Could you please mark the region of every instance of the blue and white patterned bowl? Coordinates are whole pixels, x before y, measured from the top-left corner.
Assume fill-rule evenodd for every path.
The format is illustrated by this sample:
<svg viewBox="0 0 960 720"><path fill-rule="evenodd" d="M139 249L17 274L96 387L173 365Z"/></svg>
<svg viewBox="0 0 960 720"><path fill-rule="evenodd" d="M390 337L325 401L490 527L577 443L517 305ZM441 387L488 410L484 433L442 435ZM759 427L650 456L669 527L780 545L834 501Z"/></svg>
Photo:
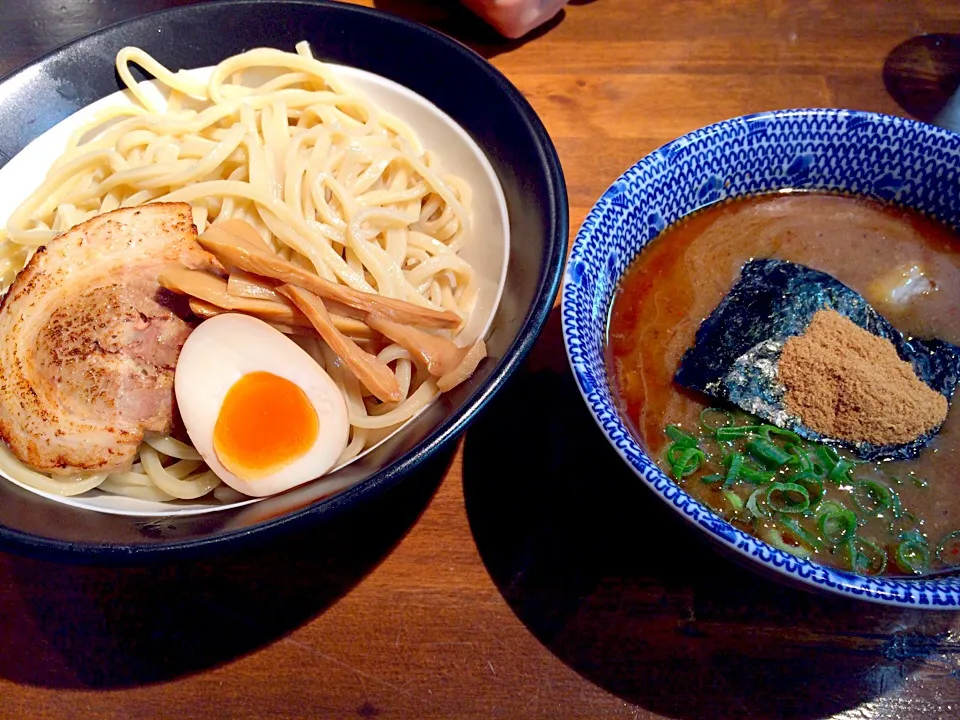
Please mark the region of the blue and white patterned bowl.
<svg viewBox="0 0 960 720"><path fill-rule="evenodd" d="M587 216L574 242L563 283L562 302L563 334L568 357L582 395L606 438L637 475L663 500L722 547L759 569L808 589L849 596L880 603L942 609L960 607L960 577L902 580L865 578L797 558L736 529L676 486L643 451L619 416L605 375L604 350L609 309L621 274L646 244L667 226L704 205L730 198L789 187L849 192L897 202L922 211L955 227L960 223L960 135L911 120L863 112L823 109L801 109L771 112L731 119L690 133L658 149L629 169L607 190Z"/></svg>

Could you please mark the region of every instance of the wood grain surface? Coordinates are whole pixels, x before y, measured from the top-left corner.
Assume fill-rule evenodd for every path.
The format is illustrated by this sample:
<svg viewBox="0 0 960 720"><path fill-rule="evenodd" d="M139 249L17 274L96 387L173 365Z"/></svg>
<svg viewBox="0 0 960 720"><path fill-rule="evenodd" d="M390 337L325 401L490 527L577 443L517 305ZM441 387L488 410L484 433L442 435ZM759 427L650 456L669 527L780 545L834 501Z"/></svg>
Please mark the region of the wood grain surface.
<svg viewBox="0 0 960 720"><path fill-rule="evenodd" d="M0 555L0 718L675 718L686 720L749 718L960 718L960 616L897 610L814 596L773 584L719 556L690 533L631 477L602 439L583 407L567 369L555 312L528 364L455 448L392 494L329 527L216 560L127 570L66 567ZM435 26L482 52L524 92L546 123L564 163L574 231L592 203L619 173L657 145L704 124L747 112L791 106L836 106L907 114L891 97L919 99L916 114L950 92L917 35L960 32L960 4L954 0L657 0L575 0L560 18L522 41L504 42L458 6L444 0L364 2ZM0 0L0 74L62 43L112 22L180 3L174 0Z"/></svg>

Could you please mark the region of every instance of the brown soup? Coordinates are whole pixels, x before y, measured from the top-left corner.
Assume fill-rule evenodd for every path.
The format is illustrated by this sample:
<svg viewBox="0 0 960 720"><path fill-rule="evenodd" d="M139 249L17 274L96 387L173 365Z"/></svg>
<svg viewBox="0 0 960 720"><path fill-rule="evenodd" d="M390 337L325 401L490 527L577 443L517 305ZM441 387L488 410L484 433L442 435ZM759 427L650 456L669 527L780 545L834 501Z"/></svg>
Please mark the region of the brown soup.
<svg viewBox="0 0 960 720"><path fill-rule="evenodd" d="M700 415L716 405L709 398L680 388L672 381L682 355L693 343L698 328L736 282L743 264L752 258L775 258L799 263L827 273L858 291L905 336L936 337L960 345L960 247L955 232L912 211L865 199L808 193L780 193L723 203L703 209L667 229L641 253L622 279L611 310L607 363L612 385L624 417L643 445L669 475L673 468L664 455L674 443L664 430L674 425L703 442L706 456L696 471L677 480L686 491L739 527L791 552L829 565L868 574L923 574L960 564L960 467L960 416L952 410L939 433L915 460L871 464L858 461L854 469L828 480L825 467L817 466L823 481L809 489L806 507L779 496L767 497L768 479L724 483L731 454L743 451L743 441L716 443ZM703 416L709 425L748 425L757 421L729 408ZM924 275L923 292L894 298L908 276ZM771 508L804 508L799 511L771 512ZM757 498L771 504L757 512ZM839 458L853 459L852 455L840 451Z"/></svg>

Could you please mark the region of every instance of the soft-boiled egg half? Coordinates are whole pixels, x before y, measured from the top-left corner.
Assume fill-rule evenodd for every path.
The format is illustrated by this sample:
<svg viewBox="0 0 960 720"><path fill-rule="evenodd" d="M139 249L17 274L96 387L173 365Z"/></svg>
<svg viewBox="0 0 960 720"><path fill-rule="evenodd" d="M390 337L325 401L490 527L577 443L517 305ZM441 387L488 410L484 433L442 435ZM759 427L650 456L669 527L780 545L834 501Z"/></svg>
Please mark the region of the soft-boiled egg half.
<svg viewBox="0 0 960 720"><path fill-rule="evenodd" d="M175 373L175 393L179 411L191 441L211 470L236 491L253 496L272 495L321 476L333 466L347 444L349 429L347 410L342 393L322 367L296 343L263 321L240 314L222 314L204 321L191 333L181 350Z"/></svg>

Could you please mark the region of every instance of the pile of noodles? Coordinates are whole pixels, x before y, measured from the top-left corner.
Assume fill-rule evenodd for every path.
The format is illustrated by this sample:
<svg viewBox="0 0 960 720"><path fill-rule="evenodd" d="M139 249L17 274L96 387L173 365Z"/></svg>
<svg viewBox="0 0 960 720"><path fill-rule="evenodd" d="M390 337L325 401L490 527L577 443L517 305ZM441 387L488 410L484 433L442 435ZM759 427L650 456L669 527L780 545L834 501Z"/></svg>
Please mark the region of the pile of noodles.
<svg viewBox="0 0 960 720"><path fill-rule="evenodd" d="M333 69L313 58L306 43L299 43L295 53L260 48L223 60L204 83L187 74L170 72L141 49L125 47L115 58L118 72L135 104L110 106L74 134L38 189L14 211L0 237L0 286L5 291L36 249L87 218L119 208L157 201L188 201L199 231L220 219L239 218L253 225L280 255L341 284L429 307L452 310L466 320L474 307L477 284L473 268L457 254L467 237L470 189L462 180L442 173L437 158L424 150L412 130L345 85ZM194 448L167 436L147 438L130 472L62 479L31 471L0 445L0 469L20 482L57 495L74 495L94 489L154 501L200 498L211 493L222 502L239 498L204 466ZM297 339L339 385L347 404L351 426L349 443L336 465L346 463L412 417L439 393L435 382L399 345L390 344L377 355L395 372L404 399L385 404L370 396L321 339ZM154 77L169 99L158 101L133 79L129 66L136 65Z"/></svg>

